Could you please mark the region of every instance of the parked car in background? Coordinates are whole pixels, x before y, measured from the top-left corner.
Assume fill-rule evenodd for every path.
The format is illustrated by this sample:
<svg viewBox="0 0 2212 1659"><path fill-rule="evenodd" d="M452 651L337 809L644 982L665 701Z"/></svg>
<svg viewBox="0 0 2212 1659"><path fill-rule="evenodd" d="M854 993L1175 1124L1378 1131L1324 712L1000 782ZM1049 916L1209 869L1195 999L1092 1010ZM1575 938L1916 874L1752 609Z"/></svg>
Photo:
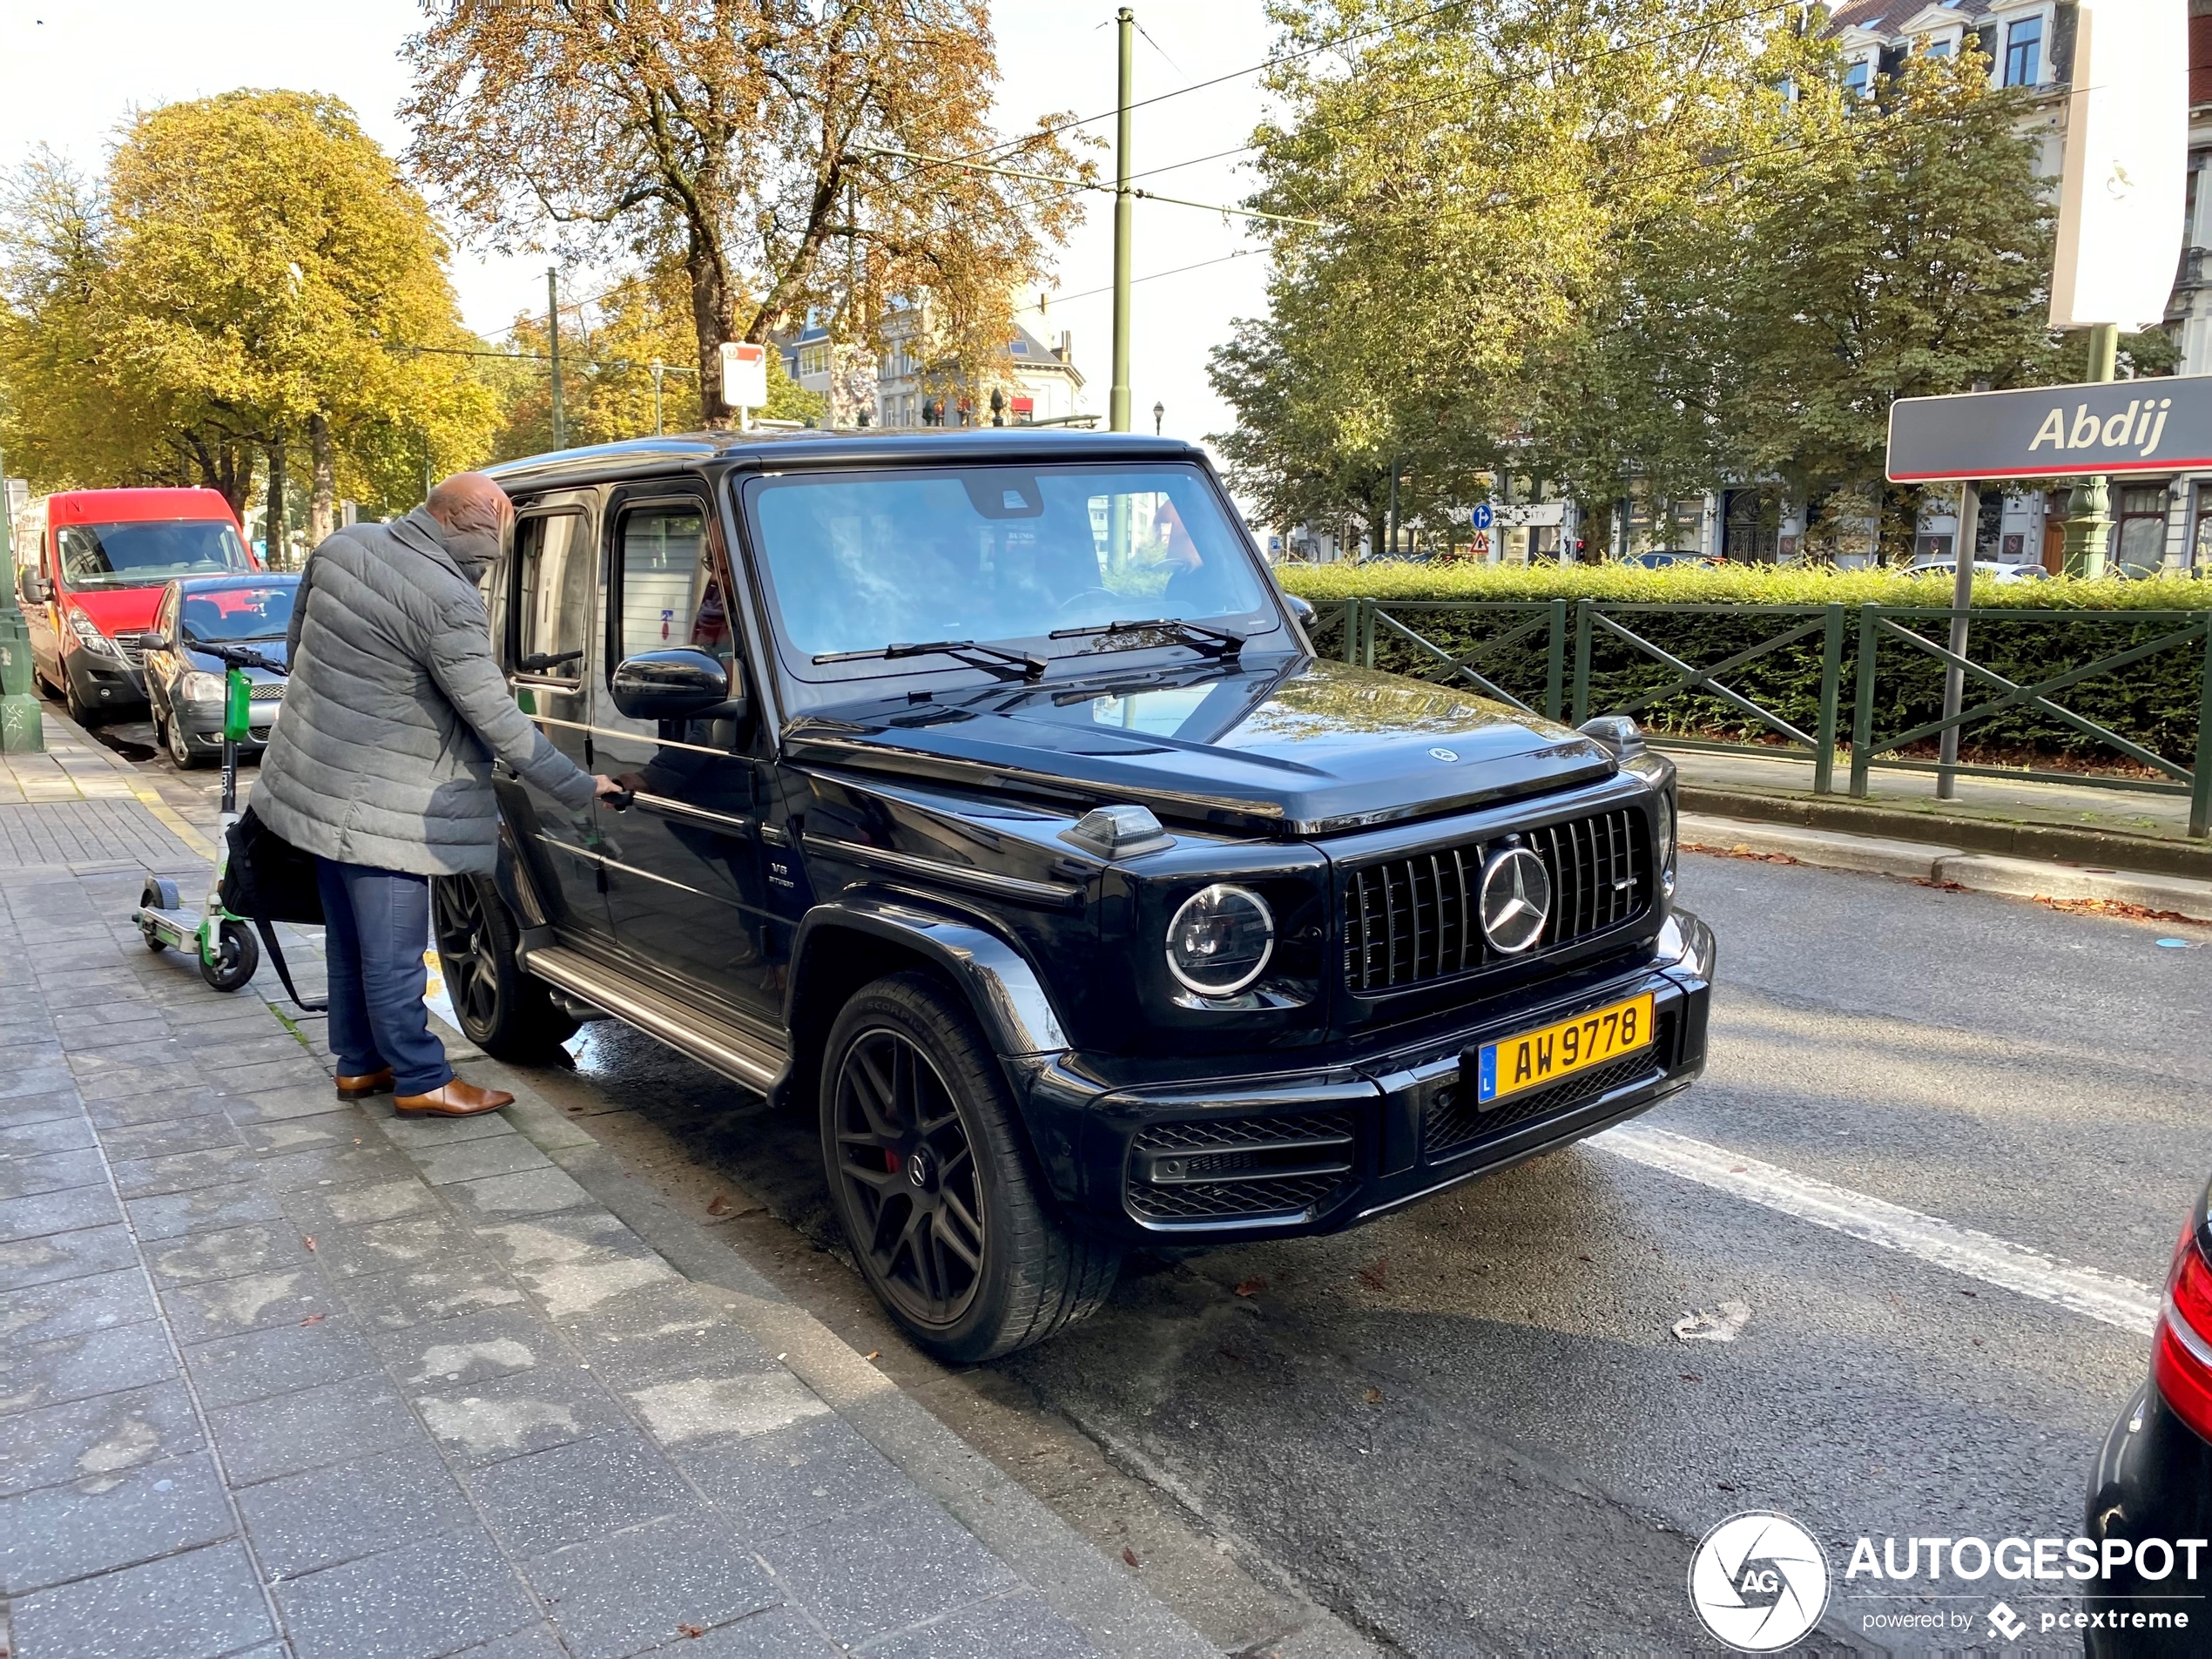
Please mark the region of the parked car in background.
<svg viewBox="0 0 2212 1659"><path fill-rule="evenodd" d="M1672 549L1654 550L1624 556L1619 563L1655 570L1681 566L1720 567L1728 563L1725 559L1694 550Z"/></svg>
<svg viewBox="0 0 2212 1659"><path fill-rule="evenodd" d="M225 664L198 646L212 644L252 645L257 652L279 663L286 661L287 638L299 579L295 574L197 577L170 583L161 594L153 626L141 636L146 693L158 742L179 769L191 769L220 756L226 694ZM257 755L265 748L282 703L284 677L260 669L246 669L251 700L251 736L238 745L240 756Z"/></svg>
<svg viewBox="0 0 2212 1659"><path fill-rule="evenodd" d="M2097 1548L2100 1561L2118 1565L2090 1583L2084 1601L2090 1614L2107 1615L2104 1629L2093 1625L2085 1638L2089 1659L2121 1656L2203 1654L2212 1610L2202 1588L2211 1560L2179 1561L2174 1541L2212 1538L2212 1224L2208 1223L2208 1192L2200 1197L2174 1251L2162 1310L2153 1337L2150 1376L2114 1426L2097 1460L2088 1493L2086 1535ZM2160 1553L2155 1572L2148 1552L2138 1561L2137 1548L2148 1541ZM2176 1613L2187 1615L2186 1628L2174 1628Z"/></svg>
<svg viewBox="0 0 2212 1659"><path fill-rule="evenodd" d="M83 725L145 706L139 636L152 624L165 585L177 577L249 573L257 569L226 498L210 489L161 489L64 491L51 496L37 563L20 570L17 588L30 630L34 675L41 688L64 699L72 718Z"/></svg>
<svg viewBox="0 0 2212 1659"><path fill-rule="evenodd" d="M1976 579L1986 577L2001 582L2038 581L2046 579L2047 574L2040 564L2001 563L1996 561L1975 560L1973 566L1973 574ZM1906 568L1906 575L1955 577L1958 565L1955 557L1927 556L1913 559Z"/></svg>
<svg viewBox="0 0 2212 1659"><path fill-rule="evenodd" d="M577 814L512 774L496 777L504 828L497 876L438 880L434 927L462 1030L494 1055L544 1057L580 1017L619 1017L817 1122L826 1188L866 1281L919 1344L947 1360L974 1363L1040 1340L1103 1299L1125 1249L1206 1246L1341 1231L1594 1132L1686 1088L1704 1064L1713 935L1676 902L1675 768L1621 718L1575 730L1504 705L1318 657L1201 449L1151 436L1013 430L709 435L607 445L494 468L519 510L512 549L486 581L494 642L519 701L554 742L631 792Z"/></svg>

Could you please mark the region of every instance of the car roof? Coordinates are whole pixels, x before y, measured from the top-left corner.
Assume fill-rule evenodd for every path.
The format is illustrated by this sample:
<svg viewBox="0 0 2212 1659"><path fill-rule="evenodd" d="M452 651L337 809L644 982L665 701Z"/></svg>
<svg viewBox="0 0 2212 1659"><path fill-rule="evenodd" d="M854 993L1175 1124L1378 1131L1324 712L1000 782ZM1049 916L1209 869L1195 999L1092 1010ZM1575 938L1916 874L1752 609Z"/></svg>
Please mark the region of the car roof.
<svg viewBox="0 0 2212 1659"><path fill-rule="evenodd" d="M1016 427L1013 428L896 429L872 428L786 432L716 431L637 439L543 455L496 464L483 469L510 492L563 484L582 484L727 463L745 470L941 464L1050 463L1142 461L1206 463L1204 450L1184 442L1141 435Z"/></svg>
<svg viewBox="0 0 2212 1659"><path fill-rule="evenodd" d="M183 592L200 592L238 588L256 588L277 585L296 585L300 578L297 572L242 571L230 574L173 579Z"/></svg>
<svg viewBox="0 0 2212 1659"><path fill-rule="evenodd" d="M99 524L169 521L237 523L226 499L216 490L195 487L143 487L121 489L57 491L47 498L48 523L51 526L86 523Z"/></svg>

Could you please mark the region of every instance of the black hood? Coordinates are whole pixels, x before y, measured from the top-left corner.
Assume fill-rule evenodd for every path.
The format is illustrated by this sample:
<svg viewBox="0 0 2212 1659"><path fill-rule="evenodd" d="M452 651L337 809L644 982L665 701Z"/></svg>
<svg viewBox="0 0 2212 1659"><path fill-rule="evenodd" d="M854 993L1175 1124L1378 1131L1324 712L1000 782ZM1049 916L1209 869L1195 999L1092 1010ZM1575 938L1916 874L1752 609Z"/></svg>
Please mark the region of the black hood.
<svg viewBox="0 0 2212 1659"><path fill-rule="evenodd" d="M792 722L784 734L790 759L1044 793L1076 804L1141 802L1167 819L1275 834L1323 833L1458 811L1602 779L1615 769L1610 751L1568 728L1498 703L1413 680L1319 659L1244 667L1228 664L1183 674L941 692L927 704L873 702L823 711Z"/></svg>

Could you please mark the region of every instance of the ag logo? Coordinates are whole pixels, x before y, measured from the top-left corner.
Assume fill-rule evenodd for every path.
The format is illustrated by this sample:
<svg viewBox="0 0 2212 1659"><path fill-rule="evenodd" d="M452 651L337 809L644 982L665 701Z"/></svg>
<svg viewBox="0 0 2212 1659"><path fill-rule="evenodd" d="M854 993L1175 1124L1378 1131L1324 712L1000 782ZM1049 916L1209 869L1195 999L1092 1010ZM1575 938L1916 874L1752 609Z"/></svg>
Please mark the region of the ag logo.
<svg viewBox="0 0 2212 1659"><path fill-rule="evenodd" d="M1822 1548L1801 1526L1784 1515L1751 1511L1725 1520L1705 1535L1693 1558L1689 1576L1689 1600L1707 1629L1723 1644L1746 1653L1772 1653L1798 1642L1821 1619L1829 1595L1829 1569Z"/></svg>

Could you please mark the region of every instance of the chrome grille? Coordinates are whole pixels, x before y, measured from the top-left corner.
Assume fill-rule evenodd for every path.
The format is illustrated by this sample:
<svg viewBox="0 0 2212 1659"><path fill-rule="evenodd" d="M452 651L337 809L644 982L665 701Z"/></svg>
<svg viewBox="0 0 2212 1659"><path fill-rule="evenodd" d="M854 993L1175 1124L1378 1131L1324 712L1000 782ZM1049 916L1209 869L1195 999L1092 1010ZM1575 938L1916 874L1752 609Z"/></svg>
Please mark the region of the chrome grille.
<svg viewBox="0 0 2212 1659"><path fill-rule="evenodd" d="M1441 980L1503 960L1481 934L1478 913L1480 872L1496 843L1473 843L1359 867L1349 873L1345 891L1345 977L1349 988L1364 995L1399 990ZM1640 810L1622 809L1516 833L1543 860L1553 884L1552 916L1533 954L1539 954L1636 918L1648 910L1652 899L1647 824Z"/></svg>

